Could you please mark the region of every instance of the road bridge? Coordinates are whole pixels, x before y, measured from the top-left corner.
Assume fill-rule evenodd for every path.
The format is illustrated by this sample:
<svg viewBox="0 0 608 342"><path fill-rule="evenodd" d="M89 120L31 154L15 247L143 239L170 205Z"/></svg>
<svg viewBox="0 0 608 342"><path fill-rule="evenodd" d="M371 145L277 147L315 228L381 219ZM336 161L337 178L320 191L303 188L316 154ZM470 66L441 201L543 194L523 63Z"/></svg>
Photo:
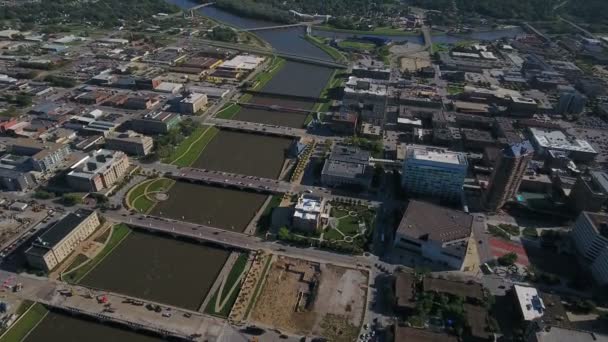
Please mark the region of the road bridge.
<svg viewBox="0 0 608 342"><path fill-rule="evenodd" d="M64 283L46 278L22 275L0 270L0 281L11 286L18 283L24 285L20 292L6 292L6 296L12 296L25 300L38 302L48 307L53 308L73 314L90 317L101 322L112 322L134 330L142 330L152 332L166 338L176 338L189 341L218 341L225 329L231 329L223 320L194 311L89 287ZM146 309L145 304L159 305L165 316L160 313ZM98 300L101 296L105 296L105 303Z"/></svg>
<svg viewBox="0 0 608 342"><path fill-rule="evenodd" d="M222 129L266 135L282 137L294 138L298 139L307 135L306 130L288 127L261 124L250 122L230 120L215 118L208 118L205 122L206 125L212 125Z"/></svg>
<svg viewBox="0 0 608 342"><path fill-rule="evenodd" d="M304 101L316 103L321 102L326 102L329 100L322 98L311 96L304 96L298 95L284 94L273 92L262 91L249 89L242 90L242 92L260 96L265 97L273 97L278 98L289 99L299 101Z"/></svg>
<svg viewBox="0 0 608 342"><path fill-rule="evenodd" d="M245 108L260 109L269 111L273 111L288 112L302 114L313 114L317 112L313 110L281 106L279 105L266 105L254 103L242 102L237 102L240 106Z"/></svg>
<svg viewBox="0 0 608 342"><path fill-rule="evenodd" d="M189 8L190 11L197 10L206 7L211 6L215 4L215 2L210 2L208 3L202 4Z"/></svg>
<svg viewBox="0 0 608 342"><path fill-rule="evenodd" d="M347 69L349 65L330 60L306 56L304 56L282 52L272 49L267 49L255 47L250 45L222 42L204 39L198 39L197 41L207 46L212 46L256 54L269 56L274 55L293 61L317 65L333 68Z"/></svg>
<svg viewBox="0 0 608 342"><path fill-rule="evenodd" d="M304 27L310 25L309 23L298 23L294 24L279 25L273 26L261 27L245 29L242 31L254 32L259 31L272 30L289 28L302 26Z"/></svg>

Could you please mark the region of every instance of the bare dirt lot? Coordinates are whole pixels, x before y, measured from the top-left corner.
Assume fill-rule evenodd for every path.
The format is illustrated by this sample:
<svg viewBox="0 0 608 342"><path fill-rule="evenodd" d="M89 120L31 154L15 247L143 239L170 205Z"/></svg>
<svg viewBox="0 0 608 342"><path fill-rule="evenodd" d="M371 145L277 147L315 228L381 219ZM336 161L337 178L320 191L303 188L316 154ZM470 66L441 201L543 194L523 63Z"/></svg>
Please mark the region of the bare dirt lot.
<svg viewBox="0 0 608 342"><path fill-rule="evenodd" d="M362 271L315 263L289 258L281 257L272 265L262 291L251 316L251 320L263 325L298 334L311 334L325 337L332 341L355 341L361 323L366 303L368 279L367 274Z"/></svg>

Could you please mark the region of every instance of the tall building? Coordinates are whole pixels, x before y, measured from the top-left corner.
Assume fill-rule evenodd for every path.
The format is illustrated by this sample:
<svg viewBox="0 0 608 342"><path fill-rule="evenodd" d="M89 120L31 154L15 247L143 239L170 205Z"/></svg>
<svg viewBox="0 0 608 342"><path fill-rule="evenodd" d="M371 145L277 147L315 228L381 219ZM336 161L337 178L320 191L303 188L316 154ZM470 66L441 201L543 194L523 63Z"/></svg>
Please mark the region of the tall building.
<svg viewBox="0 0 608 342"><path fill-rule="evenodd" d="M467 174L468 164L466 157L463 153L454 152L447 149L417 145L411 145L407 147L403 168L403 173L402 180L403 186L408 194L416 195L455 202L459 202L462 196L464 180Z"/></svg>
<svg viewBox="0 0 608 342"><path fill-rule="evenodd" d="M101 149L91 153L73 166L66 178L68 183L73 190L88 192L95 192L109 188L122 178L127 172L129 165L129 160L124 152Z"/></svg>
<svg viewBox="0 0 608 342"><path fill-rule="evenodd" d="M503 150L496 164L487 190L485 195L486 209L493 211L501 208L505 203L516 195L527 167L528 163L533 158L534 149L528 140L521 143L511 145Z"/></svg>
<svg viewBox="0 0 608 342"><path fill-rule="evenodd" d="M68 214L59 221L49 228L32 243L31 247L26 250L25 255L28 262L32 267L48 271L54 268L69 256L79 244L94 232L96 228L100 225L100 221L96 211L80 209L78 211Z"/></svg>
<svg viewBox="0 0 608 342"><path fill-rule="evenodd" d="M360 112L360 117L363 121L372 123L376 125L383 125L385 120L385 116L387 100L387 86L380 82L365 78L359 78L351 76L346 83L344 89L343 105L348 109Z"/></svg>
<svg viewBox="0 0 608 342"><path fill-rule="evenodd" d="M577 253L590 270L593 277L600 285L608 284L608 215L588 212L582 212L577 219L574 224L571 234Z"/></svg>
<svg viewBox="0 0 608 342"><path fill-rule="evenodd" d="M335 145L328 159L324 163L321 175L321 180L323 184L330 186L359 186L367 190L371 184L373 170L369 164L370 152L363 151L356 147L343 145Z"/></svg>
<svg viewBox="0 0 608 342"><path fill-rule="evenodd" d="M579 176L569 196L570 206L578 213L584 211L593 212L597 212L601 210L603 206L608 200L608 174L597 171L593 171L586 174Z"/></svg>

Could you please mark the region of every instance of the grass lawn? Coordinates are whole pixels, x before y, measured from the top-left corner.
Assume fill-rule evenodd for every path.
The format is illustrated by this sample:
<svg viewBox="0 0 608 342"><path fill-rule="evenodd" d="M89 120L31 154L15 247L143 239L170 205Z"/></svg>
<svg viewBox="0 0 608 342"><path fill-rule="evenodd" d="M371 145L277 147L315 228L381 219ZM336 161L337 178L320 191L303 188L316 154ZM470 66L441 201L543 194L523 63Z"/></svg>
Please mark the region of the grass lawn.
<svg viewBox="0 0 608 342"><path fill-rule="evenodd" d="M282 200L283 195L273 195L270 201L266 207L265 207L263 212L258 221L257 226L256 233L262 235L266 233L270 227L272 211L279 206Z"/></svg>
<svg viewBox="0 0 608 342"><path fill-rule="evenodd" d="M276 73L282 69L286 62L286 60L282 58L274 56L267 70L260 73L256 76L254 82L253 80L254 86L250 89L256 91L261 89L273 78Z"/></svg>
<svg viewBox="0 0 608 342"><path fill-rule="evenodd" d="M337 227L342 233L346 235L353 236L359 233L359 218L357 217L353 217L350 216L340 219Z"/></svg>
<svg viewBox="0 0 608 342"><path fill-rule="evenodd" d="M228 293L235 283L240 275L245 271L245 267L247 264L248 255L245 253L241 253L238 257L233 266L227 278L223 293L224 297L219 299L222 301L225 299L225 295ZM215 311L215 304L218 299L218 295L219 289L215 293L205 309L205 312L213 315L217 315L223 317L227 317L230 313L231 309L235 302L238 296L239 290L235 290L230 296L230 299L227 301L225 306L218 312Z"/></svg>
<svg viewBox="0 0 608 342"><path fill-rule="evenodd" d="M456 95L460 94L464 92L464 87L455 85L448 85L447 90L448 94L451 95Z"/></svg>
<svg viewBox="0 0 608 342"><path fill-rule="evenodd" d="M69 283L78 283L106 257L131 233L131 229L127 226L123 224L114 225L110 239L106 245L101 252L97 255L85 265L71 273L67 274L63 279Z"/></svg>
<svg viewBox="0 0 608 342"><path fill-rule="evenodd" d="M368 43L360 41L349 40L345 40L338 43L338 45L342 48L349 49L364 50L368 50L368 51L372 50L376 48L376 45L372 43Z"/></svg>
<svg viewBox="0 0 608 342"><path fill-rule="evenodd" d="M182 167L189 166L196 161L206 146L220 130L216 127L204 126L197 130L180 144L168 159L171 164Z"/></svg>
<svg viewBox="0 0 608 342"><path fill-rule="evenodd" d="M148 196L142 196L138 198L132 203L133 207L140 212L145 213L149 212L154 206L158 202L154 201L147 198L153 196L153 192L164 191L166 192L173 185L175 181L165 178L158 178L147 183L144 187L144 192L148 194Z"/></svg>
<svg viewBox="0 0 608 342"><path fill-rule="evenodd" d="M442 52L446 52L449 51L449 47L445 44L441 43L433 43L432 46L432 53Z"/></svg>
<svg viewBox="0 0 608 342"><path fill-rule="evenodd" d="M240 110L242 108L238 105L234 103L227 103L221 110L216 113L215 117L221 119L232 119Z"/></svg>
<svg viewBox="0 0 608 342"><path fill-rule="evenodd" d="M359 34L394 35L392 36L411 35L419 35L419 33L414 31L404 31L399 29L395 29L390 27L378 27L372 30L366 30L368 31L360 30L355 30L341 29L328 25L323 25L319 26L314 26L314 28L326 31L341 32Z"/></svg>
<svg viewBox="0 0 608 342"><path fill-rule="evenodd" d="M48 311L44 305L38 303L34 303L30 308L24 316L20 317L16 323L0 338L0 342L15 342L22 341L33 328L45 317Z"/></svg>
<svg viewBox="0 0 608 342"><path fill-rule="evenodd" d="M336 230L336 229L331 228L325 232L322 239L331 241L338 240L343 240L344 238L345 237Z"/></svg>
<svg viewBox="0 0 608 342"><path fill-rule="evenodd" d="M305 39L325 52L333 59L340 62L347 62L346 58L341 52L327 44L325 42L322 38L315 37L310 35L305 35Z"/></svg>

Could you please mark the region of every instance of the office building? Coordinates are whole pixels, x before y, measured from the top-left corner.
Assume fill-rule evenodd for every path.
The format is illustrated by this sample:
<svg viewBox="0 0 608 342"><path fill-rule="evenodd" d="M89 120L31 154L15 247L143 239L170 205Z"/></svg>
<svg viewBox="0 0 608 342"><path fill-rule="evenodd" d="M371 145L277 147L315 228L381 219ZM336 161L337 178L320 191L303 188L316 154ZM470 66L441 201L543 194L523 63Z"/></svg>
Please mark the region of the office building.
<svg viewBox="0 0 608 342"><path fill-rule="evenodd" d="M326 200L324 198L315 196L308 194L302 194L298 199L298 201L295 207L292 224L295 229L307 232L315 232L327 224L329 217L329 207Z"/></svg>
<svg viewBox="0 0 608 342"><path fill-rule="evenodd" d="M528 164L533 157L534 149L528 140L521 143L511 145L503 150L497 161L485 194L485 202L487 210L495 211L503 207L506 202L515 196L521 183Z"/></svg>
<svg viewBox="0 0 608 342"><path fill-rule="evenodd" d="M602 285L608 284L608 215L588 212L582 212L578 217L574 224L571 234L576 250L583 264L587 266L595 280Z"/></svg>
<svg viewBox="0 0 608 342"><path fill-rule="evenodd" d="M359 78L351 76L346 83L344 89L343 105L350 110L359 111L361 120L367 122L377 125L384 125L387 99L387 86L371 79L363 78Z"/></svg>
<svg viewBox="0 0 608 342"><path fill-rule="evenodd" d="M583 112L587 101L586 97L571 86L565 86L562 85L558 86L559 98L558 103L556 107L556 112L559 114L579 114Z"/></svg>
<svg viewBox="0 0 608 342"><path fill-rule="evenodd" d="M608 174L598 171L594 171L580 175L576 181L569 196L569 205L578 213L583 211L594 212L600 211L608 199Z"/></svg>
<svg viewBox="0 0 608 342"><path fill-rule="evenodd" d="M48 172L53 171L62 166L66 158L70 155L71 151L68 145L46 142L42 143L31 139L19 139L11 146L11 152L18 155L30 156L29 162L34 170L40 172Z"/></svg>
<svg viewBox="0 0 608 342"><path fill-rule="evenodd" d="M172 113L164 112L152 112L154 113L149 113L139 118L131 119L131 126L134 131L144 134L165 134L170 130L178 125L181 120L180 115Z"/></svg>
<svg viewBox="0 0 608 342"><path fill-rule="evenodd" d="M598 153L591 145L590 143L584 140L568 137L560 130L540 128L533 127L529 127L528 130L531 141L538 155L546 156L549 150L562 151L568 154L571 159L576 162L589 162L593 161Z"/></svg>
<svg viewBox="0 0 608 342"><path fill-rule="evenodd" d="M28 262L32 267L47 271L51 270L67 258L78 246L83 241L93 233L100 224L99 216L96 211L80 209L73 213L70 213L49 228L43 233L32 243L31 247L26 250L25 255Z"/></svg>
<svg viewBox="0 0 608 342"><path fill-rule="evenodd" d="M34 188L36 185L36 180L30 171L31 167L29 164L29 157L7 154L0 159L0 188L9 191L25 191Z"/></svg>
<svg viewBox="0 0 608 342"><path fill-rule="evenodd" d="M462 268L472 230L473 217L467 213L416 200L411 200L396 232L394 247L420 256L445 265L456 270L461 270Z"/></svg>
<svg viewBox="0 0 608 342"><path fill-rule="evenodd" d="M87 192L97 192L111 187L125 175L128 170L129 164L129 160L125 153L118 151L113 151L102 149L92 152L86 157L77 162L71 169L66 178L68 183L73 190Z"/></svg>
<svg viewBox="0 0 608 342"><path fill-rule="evenodd" d="M127 131L129 132L110 135L105 140L107 149L121 151L129 155L140 156L146 156L152 151L154 143L152 138L144 135L138 134L132 131Z"/></svg>
<svg viewBox="0 0 608 342"><path fill-rule="evenodd" d="M207 95L198 93L190 93L189 95L181 100L179 106L181 113L186 114L195 114L205 107L208 101Z"/></svg>
<svg viewBox="0 0 608 342"><path fill-rule="evenodd" d="M402 183L404 188L409 195L428 197L455 202L459 202L462 196L464 180L467 173L468 165L466 157L463 153L454 152L446 149L419 145L408 145L403 166Z"/></svg>
<svg viewBox="0 0 608 342"><path fill-rule="evenodd" d="M343 145L335 145L330 155L326 160L322 169L321 180L324 185L331 186L357 186L367 190L371 184L373 170L369 164L370 152L363 151L356 147Z"/></svg>

